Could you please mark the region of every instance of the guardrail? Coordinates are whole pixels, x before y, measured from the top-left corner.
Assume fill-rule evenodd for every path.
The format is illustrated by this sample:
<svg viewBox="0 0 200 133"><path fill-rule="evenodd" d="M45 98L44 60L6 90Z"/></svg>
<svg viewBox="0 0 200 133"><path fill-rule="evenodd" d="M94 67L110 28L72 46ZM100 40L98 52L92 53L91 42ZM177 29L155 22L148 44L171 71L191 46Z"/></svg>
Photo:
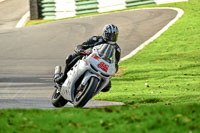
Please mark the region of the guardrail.
<svg viewBox="0 0 200 133"><path fill-rule="evenodd" d="M128 7L140 5L149 4L153 4L155 3L154 0L90 0L86 1L64 0L30 0L30 3L34 3L33 2L37 3L38 9L30 12L39 12L38 18L36 17L32 17L30 18L36 19L40 18L45 19L57 19L71 17L82 14L85 14L99 12L104 12L122 9L124 9ZM34 5L30 8L33 9ZM33 14L35 13L30 13Z"/></svg>
<svg viewBox="0 0 200 133"><path fill-rule="evenodd" d="M76 11L75 8L76 10L75 1L73 0L42 0L40 1L41 5L41 15L43 18L44 19L57 19L69 17L72 17L76 15Z"/></svg>
<svg viewBox="0 0 200 133"><path fill-rule="evenodd" d="M98 8L98 2L96 0L92 0L92 1L78 2L76 2L75 6L76 4L76 15L84 14L93 13L97 12Z"/></svg>
<svg viewBox="0 0 200 133"><path fill-rule="evenodd" d="M141 5L154 4L155 4L154 0L126 0L126 7L129 7Z"/></svg>
<svg viewBox="0 0 200 133"><path fill-rule="evenodd" d="M126 8L126 4L125 0L98 0L99 5L98 6L99 10L98 8L98 12L104 12L116 10L125 9Z"/></svg>

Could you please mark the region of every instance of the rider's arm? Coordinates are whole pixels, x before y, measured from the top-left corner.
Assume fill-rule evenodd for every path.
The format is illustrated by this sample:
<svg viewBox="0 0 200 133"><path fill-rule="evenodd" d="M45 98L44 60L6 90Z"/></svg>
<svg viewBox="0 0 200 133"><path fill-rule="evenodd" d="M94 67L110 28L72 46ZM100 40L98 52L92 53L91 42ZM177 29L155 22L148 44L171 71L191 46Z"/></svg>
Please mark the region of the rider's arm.
<svg viewBox="0 0 200 133"><path fill-rule="evenodd" d="M81 45L77 45L76 49L75 47L76 51L82 50L85 50L93 46L96 41L97 43L97 39L98 40L96 36L94 36L92 37L85 42L84 41Z"/></svg>
<svg viewBox="0 0 200 133"><path fill-rule="evenodd" d="M117 47L116 50L116 62L118 63L120 61L121 51L120 47Z"/></svg>
<svg viewBox="0 0 200 133"><path fill-rule="evenodd" d="M119 46L117 44L116 51L116 65L115 63L116 69L116 73L118 70L118 64L120 60L121 52L121 50Z"/></svg>
<svg viewBox="0 0 200 133"><path fill-rule="evenodd" d="M85 42L84 41L81 45L77 45L77 47L75 49L76 52L78 53L83 50L85 50L89 48L94 47L94 46L99 44L103 42L103 38L100 36L94 36L90 38Z"/></svg>
<svg viewBox="0 0 200 133"><path fill-rule="evenodd" d="M100 36L94 36L92 37L85 42L82 43L82 49L86 50L87 49L95 46L95 44L96 46L98 42L99 43L103 42L103 38Z"/></svg>
<svg viewBox="0 0 200 133"><path fill-rule="evenodd" d="M74 51L76 51L79 50L77 51L81 50L85 50L89 48L91 48L95 46L103 43L104 41L102 37L103 36L93 36L90 38L85 42L84 42L80 45L79 45L75 48L76 50Z"/></svg>

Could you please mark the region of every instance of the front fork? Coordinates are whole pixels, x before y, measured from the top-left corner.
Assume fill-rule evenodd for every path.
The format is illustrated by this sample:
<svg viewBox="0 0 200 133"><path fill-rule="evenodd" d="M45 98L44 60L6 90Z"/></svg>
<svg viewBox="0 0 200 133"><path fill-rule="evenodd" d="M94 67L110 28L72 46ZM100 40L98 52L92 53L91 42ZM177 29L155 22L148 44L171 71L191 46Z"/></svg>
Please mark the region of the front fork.
<svg viewBox="0 0 200 133"><path fill-rule="evenodd" d="M93 74L90 72L86 72L86 73L81 83L84 87L85 86L87 82L88 82L91 77L97 77L95 78L99 79L100 82L100 80L99 76L95 75L97 74Z"/></svg>
<svg viewBox="0 0 200 133"><path fill-rule="evenodd" d="M87 82L88 82L91 77L96 77L99 81L99 82L95 91L95 92L94 96L100 92L105 86L106 88L106 86L109 82L110 81L108 77L108 79L103 79L99 76L95 75L97 74L93 74L90 72L86 72L86 73L83 80L82 79L81 86L85 86Z"/></svg>

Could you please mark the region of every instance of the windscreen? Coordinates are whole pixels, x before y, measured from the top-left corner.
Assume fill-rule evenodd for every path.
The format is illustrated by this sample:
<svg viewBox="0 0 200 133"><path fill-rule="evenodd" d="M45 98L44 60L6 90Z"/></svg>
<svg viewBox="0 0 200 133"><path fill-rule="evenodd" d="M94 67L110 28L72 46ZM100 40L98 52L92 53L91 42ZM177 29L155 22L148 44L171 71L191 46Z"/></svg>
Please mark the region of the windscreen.
<svg viewBox="0 0 200 133"><path fill-rule="evenodd" d="M104 44L103 44L99 47L98 52L100 57L109 63L115 63L116 59L115 58L116 50L115 46L116 48L116 46L112 44L106 44L108 43Z"/></svg>

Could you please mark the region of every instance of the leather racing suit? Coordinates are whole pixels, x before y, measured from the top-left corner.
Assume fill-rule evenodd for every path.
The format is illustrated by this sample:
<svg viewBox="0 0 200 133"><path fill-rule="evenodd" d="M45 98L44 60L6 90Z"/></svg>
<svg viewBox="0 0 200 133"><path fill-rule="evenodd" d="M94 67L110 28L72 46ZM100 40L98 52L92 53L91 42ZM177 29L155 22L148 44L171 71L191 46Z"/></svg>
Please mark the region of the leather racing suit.
<svg viewBox="0 0 200 133"><path fill-rule="evenodd" d="M61 76L57 77L54 79L56 83L60 84L61 85L65 81L67 77L67 73L74 65L77 61L83 57L84 56L79 53L90 48L94 48L93 47L107 42L103 39L103 37L101 36L94 36L92 37L88 40L80 45L77 45L76 49L75 47L75 53L70 55L66 58L66 64L64 72ZM117 43L116 44L116 65L115 63L116 67L116 73L118 70L118 64L120 59L121 51L121 50ZM111 86L111 82L109 82L107 86L102 90L102 92L106 92L110 90Z"/></svg>

